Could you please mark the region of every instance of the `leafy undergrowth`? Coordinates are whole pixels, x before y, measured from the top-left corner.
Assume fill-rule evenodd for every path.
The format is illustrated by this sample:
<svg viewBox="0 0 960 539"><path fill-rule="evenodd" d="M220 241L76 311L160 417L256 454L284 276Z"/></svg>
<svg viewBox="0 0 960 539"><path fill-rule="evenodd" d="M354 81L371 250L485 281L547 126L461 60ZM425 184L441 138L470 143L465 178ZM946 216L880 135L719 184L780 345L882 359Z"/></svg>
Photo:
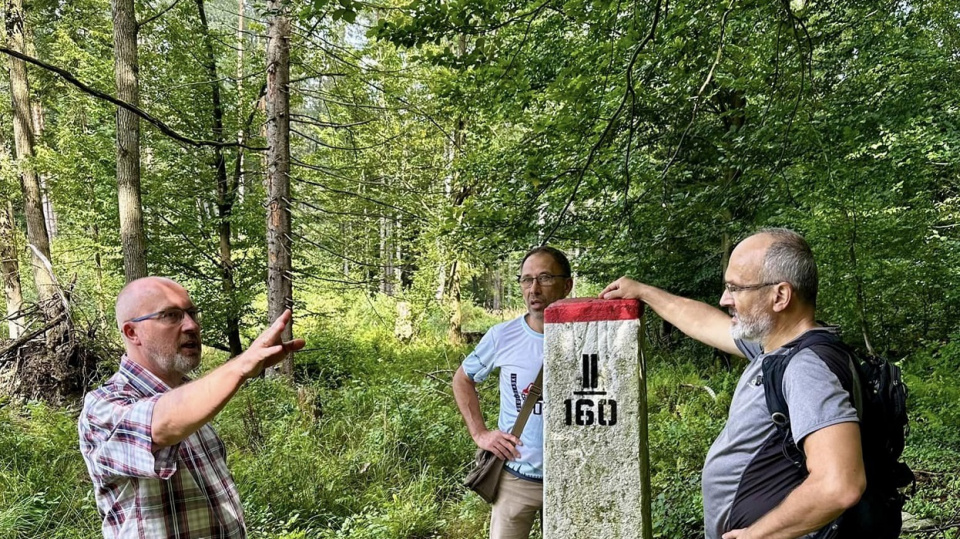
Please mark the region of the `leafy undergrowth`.
<svg viewBox="0 0 960 539"><path fill-rule="evenodd" d="M436 538L469 539L485 537L489 509L480 499L459 485L474 450L449 390L449 379L469 347L452 347L428 336L406 345L397 344L387 332L320 329L308 336L310 351L299 354L296 387L267 379L250 382L216 419L216 428L228 446L229 464L238 485L252 538ZM702 538L699 471L710 442L722 427L737 378L698 347L686 346L649 357L650 447L653 475L653 527L657 538ZM0 538L99 538L99 519L78 447L75 421L77 409L53 409L43 404L0 405ZM960 384L953 374L960 347L949 345L905 360L913 425L906 458L921 473L917 491L905 508L913 514L942 523L957 521L960 505ZM494 418L496 384L488 382L481 391L488 419ZM954 530L904 537L957 537Z"/></svg>

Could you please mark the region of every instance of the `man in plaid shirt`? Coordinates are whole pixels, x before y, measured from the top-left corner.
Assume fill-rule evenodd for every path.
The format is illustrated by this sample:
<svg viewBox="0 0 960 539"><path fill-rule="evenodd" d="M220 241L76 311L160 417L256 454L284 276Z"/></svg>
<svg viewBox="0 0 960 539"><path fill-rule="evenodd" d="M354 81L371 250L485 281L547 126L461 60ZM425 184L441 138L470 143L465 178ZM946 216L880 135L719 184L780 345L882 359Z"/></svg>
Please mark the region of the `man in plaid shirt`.
<svg viewBox="0 0 960 539"><path fill-rule="evenodd" d="M245 538L243 513L236 487L226 465L224 445L208 423L220 411L246 380L259 374L305 344L301 338L283 343L281 333L291 317L289 309L255 340L247 351L195 381L185 376L199 364L201 352L199 315L186 290L173 280L149 276L129 283L117 297L116 314L126 351L117 373L103 386L87 395L79 421L80 447L93 483L98 508L103 518L103 537L170 538Z"/></svg>

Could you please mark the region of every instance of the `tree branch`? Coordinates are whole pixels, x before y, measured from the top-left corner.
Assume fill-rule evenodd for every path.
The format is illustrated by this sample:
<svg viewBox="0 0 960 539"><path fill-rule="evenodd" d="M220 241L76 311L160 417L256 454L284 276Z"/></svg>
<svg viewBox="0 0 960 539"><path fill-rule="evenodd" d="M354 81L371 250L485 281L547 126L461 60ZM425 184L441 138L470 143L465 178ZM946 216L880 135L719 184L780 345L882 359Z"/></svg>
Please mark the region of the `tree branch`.
<svg viewBox="0 0 960 539"><path fill-rule="evenodd" d="M138 30L148 25L162 16L178 4L180 0L174 0L171 4L154 15L141 22L136 23L137 30Z"/></svg>
<svg viewBox="0 0 960 539"><path fill-rule="evenodd" d="M82 91L99 99L104 100L133 113L154 126L165 135L184 144L196 147L210 146L215 147L242 147L249 150L264 151L266 147L254 147L234 142L222 142L192 139L178 133L163 122L137 107L110 95L95 89L83 83L69 72L63 69L5 47L0 47L0 52L50 71L56 74Z"/></svg>
<svg viewBox="0 0 960 539"><path fill-rule="evenodd" d="M603 132L591 149L588 155L584 166L580 168L574 190L550 231L545 235L541 245L546 245L557 231L571 205L576 197L587 170L592 164L599 150L611 132L618 119L626 107L630 94L633 90L632 72L640 54L645 48L656 36L656 30L660 20L660 14L663 0L657 0L654 10L654 16L649 33L634 51L626 72L628 89L624 93L618 108L609 120Z"/></svg>
<svg viewBox="0 0 960 539"><path fill-rule="evenodd" d="M0 359L10 351L15 349L41 334L54 327L66 318L67 314L64 310L59 315L46 325L30 333L20 337L2 350L0 350ZM1 365L11 358L8 358L0 360L0 365Z"/></svg>

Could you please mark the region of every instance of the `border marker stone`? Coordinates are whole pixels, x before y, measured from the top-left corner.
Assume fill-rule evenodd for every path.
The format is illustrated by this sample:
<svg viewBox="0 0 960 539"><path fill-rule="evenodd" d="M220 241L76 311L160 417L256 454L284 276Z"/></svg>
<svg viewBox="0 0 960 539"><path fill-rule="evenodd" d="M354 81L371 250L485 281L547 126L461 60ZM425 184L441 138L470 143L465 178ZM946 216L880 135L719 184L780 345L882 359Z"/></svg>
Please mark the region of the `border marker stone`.
<svg viewBox="0 0 960 539"><path fill-rule="evenodd" d="M544 467L545 473L543 527L545 539L580 539L590 537L609 539L651 539L649 458L647 440L646 375L642 349L642 303L634 300L568 299L555 302L545 311L544 374Z"/></svg>

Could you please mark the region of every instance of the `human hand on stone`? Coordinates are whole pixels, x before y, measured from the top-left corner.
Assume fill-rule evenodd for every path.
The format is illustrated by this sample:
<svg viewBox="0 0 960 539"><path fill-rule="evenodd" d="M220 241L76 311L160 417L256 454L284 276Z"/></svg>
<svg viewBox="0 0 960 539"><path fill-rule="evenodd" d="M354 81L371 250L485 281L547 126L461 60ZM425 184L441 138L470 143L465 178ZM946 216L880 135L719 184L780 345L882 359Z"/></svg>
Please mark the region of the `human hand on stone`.
<svg viewBox="0 0 960 539"><path fill-rule="evenodd" d="M475 436L474 440L478 447L490 451L503 460L513 460L519 458L521 453L515 447L523 443L516 437L511 434L497 430L487 430Z"/></svg>
<svg viewBox="0 0 960 539"><path fill-rule="evenodd" d="M618 279L605 287L599 294L599 298L604 299L640 299L640 295L641 283L640 283L625 276Z"/></svg>

